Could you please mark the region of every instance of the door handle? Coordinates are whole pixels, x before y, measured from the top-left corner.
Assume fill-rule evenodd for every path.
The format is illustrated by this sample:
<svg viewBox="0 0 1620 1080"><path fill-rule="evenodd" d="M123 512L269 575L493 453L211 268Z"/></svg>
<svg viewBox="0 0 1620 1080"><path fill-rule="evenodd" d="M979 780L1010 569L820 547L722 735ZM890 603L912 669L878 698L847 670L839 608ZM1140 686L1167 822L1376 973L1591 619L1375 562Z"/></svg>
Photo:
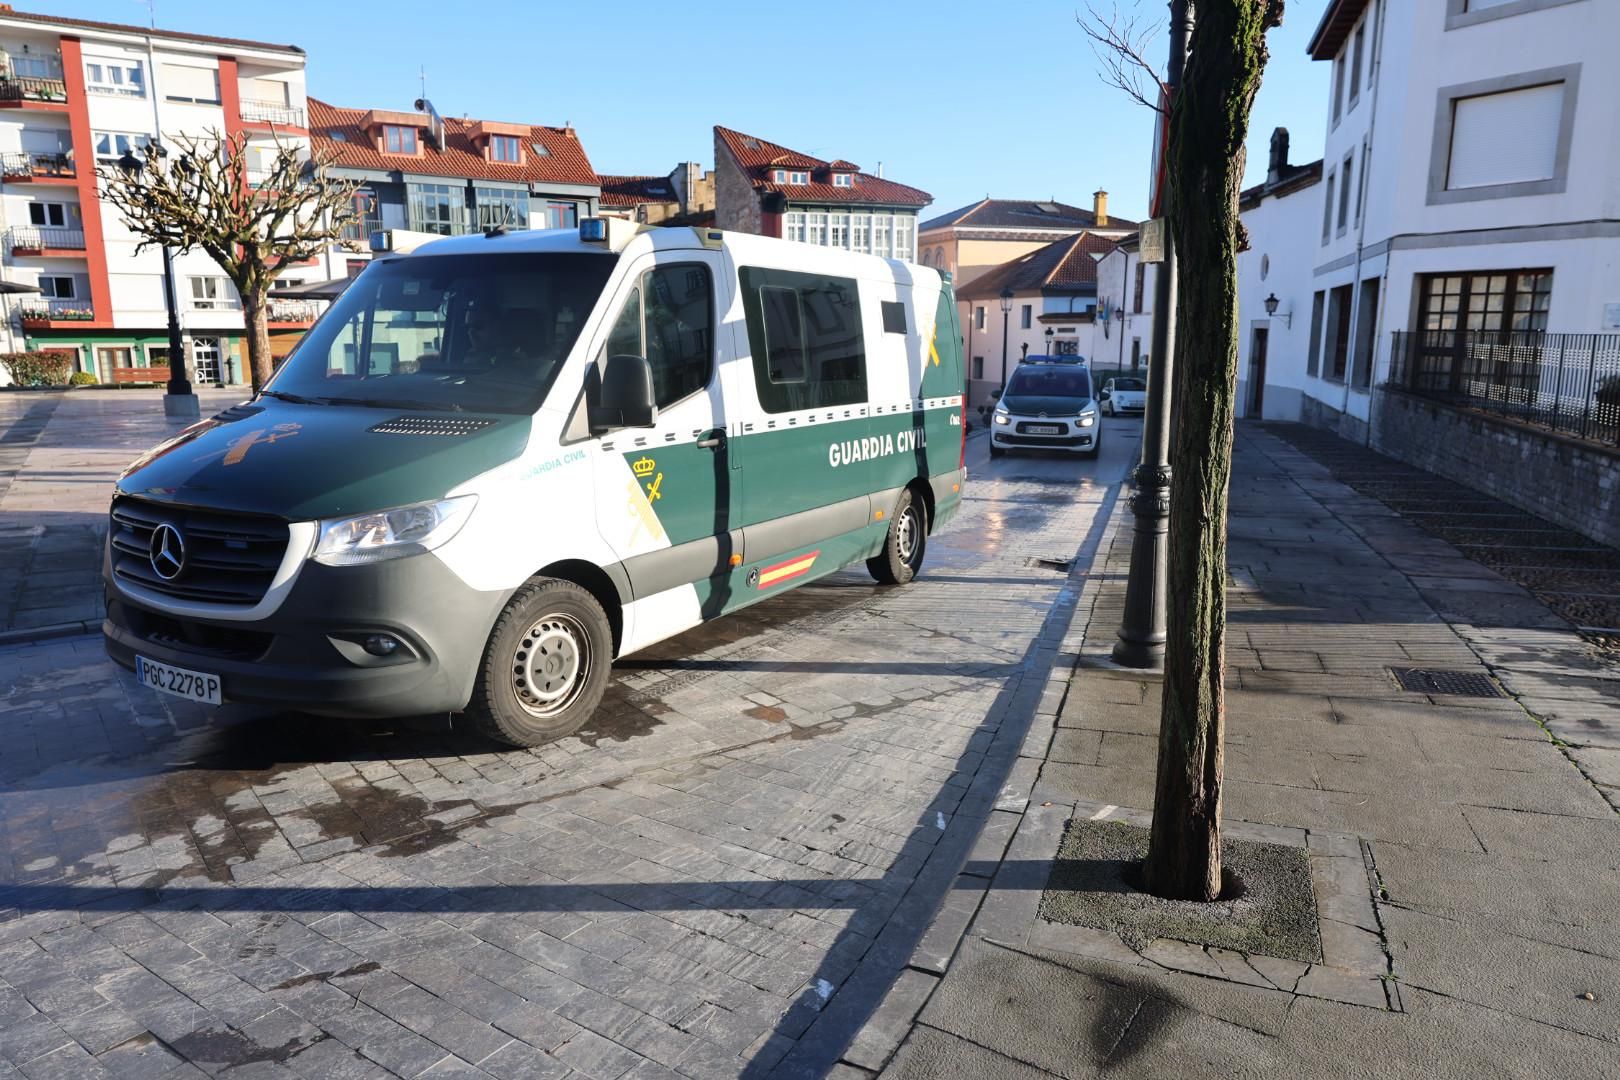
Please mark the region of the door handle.
<svg viewBox="0 0 1620 1080"><path fill-rule="evenodd" d="M704 437L699 439L696 444L698 448L711 449L716 449L724 446L726 440L723 432L715 431Z"/></svg>

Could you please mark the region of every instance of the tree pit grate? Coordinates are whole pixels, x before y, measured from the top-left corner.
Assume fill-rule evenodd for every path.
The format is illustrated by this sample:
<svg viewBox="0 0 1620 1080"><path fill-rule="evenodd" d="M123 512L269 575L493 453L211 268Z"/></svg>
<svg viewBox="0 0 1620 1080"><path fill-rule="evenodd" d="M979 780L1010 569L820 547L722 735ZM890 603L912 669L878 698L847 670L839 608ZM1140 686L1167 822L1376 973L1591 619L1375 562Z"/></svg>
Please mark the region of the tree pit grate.
<svg viewBox="0 0 1620 1080"><path fill-rule="evenodd" d="M1479 673L1416 668L1393 668L1389 669L1403 690L1432 694L1487 698L1501 698L1505 696L1497 685L1489 676Z"/></svg>

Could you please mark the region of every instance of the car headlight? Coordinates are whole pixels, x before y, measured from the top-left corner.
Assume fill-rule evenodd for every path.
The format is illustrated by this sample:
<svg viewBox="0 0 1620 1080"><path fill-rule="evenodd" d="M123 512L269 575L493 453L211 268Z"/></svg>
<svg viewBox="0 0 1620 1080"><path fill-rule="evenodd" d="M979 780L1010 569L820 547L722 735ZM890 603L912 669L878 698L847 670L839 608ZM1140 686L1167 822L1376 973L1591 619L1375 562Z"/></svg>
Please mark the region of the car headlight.
<svg viewBox="0 0 1620 1080"><path fill-rule="evenodd" d="M1096 414L1095 410L1089 409L1080 413L1078 422L1080 427L1090 427L1096 425Z"/></svg>
<svg viewBox="0 0 1620 1080"><path fill-rule="evenodd" d="M1000 425L1006 425L1010 423L1010 414L1006 409L998 407L994 414L994 423Z"/></svg>
<svg viewBox="0 0 1620 1080"><path fill-rule="evenodd" d="M433 550L453 538L468 518L476 503L476 495L470 494L446 499L320 522L320 536L313 557L314 561L331 566L359 565L420 554Z"/></svg>

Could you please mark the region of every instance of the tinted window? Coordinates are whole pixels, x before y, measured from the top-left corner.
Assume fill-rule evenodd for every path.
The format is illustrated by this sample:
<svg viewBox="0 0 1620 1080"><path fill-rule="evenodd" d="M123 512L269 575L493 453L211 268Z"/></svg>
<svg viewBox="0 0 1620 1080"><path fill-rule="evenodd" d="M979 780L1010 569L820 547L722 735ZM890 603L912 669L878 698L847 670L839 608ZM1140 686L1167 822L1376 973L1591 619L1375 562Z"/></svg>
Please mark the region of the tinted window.
<svg viewBox="0 0 1620 1080"><path fill-rule="evenodd" d="M652 367L656 404L662 409L708 386L713 370L713 316L712 285L708 268L700 264L681 264L657 267L644 273L637 287L633 288L613 327L603 352L607 355L643 355Z"/></svg>
<svg viewBox="0 0 1620 1080"><path fill-rule="evenodd" d="M1060 397L1087 398L1091 396L1089 373L1086 369L1043 365L1039 366L1022 366L1015 371L1005 393L1013 397Z"/></svg>
<svg viewBox="0 0 1620 1080"><path fill-rule="evenodd" d="M905 305L901 302L882 301L881 307L884 332L889 333L905 334L907 330L907 323Z"/></svg>
<svg viewBox="0 0 1620 1080"><path fill-rule="evenodd" d="M363 272L308 334L274 377L271 389L335 403L387 402L391 407L460 408L484 411L533 412L553 383L614 266L614 259L590 254L512 254L409 257L376 261Z"/></svg>
<svg viewBox="0 0 1620 1080"><path fill-rule="evenodd" d="M1119 390L1130 391L1143 391L1146 389L1145 384L1142 380L1131 378L1122 378L1115 381L1115 388Z"/></svg>
<svg viewBox="0 0 1620 1080"><path fill-rule="evenodd" d="M863 332L855 280L771 269L742 268L739 275L744 294L745 315L760 401L766 411L775 413L852 404L866 400Z"/></svg>

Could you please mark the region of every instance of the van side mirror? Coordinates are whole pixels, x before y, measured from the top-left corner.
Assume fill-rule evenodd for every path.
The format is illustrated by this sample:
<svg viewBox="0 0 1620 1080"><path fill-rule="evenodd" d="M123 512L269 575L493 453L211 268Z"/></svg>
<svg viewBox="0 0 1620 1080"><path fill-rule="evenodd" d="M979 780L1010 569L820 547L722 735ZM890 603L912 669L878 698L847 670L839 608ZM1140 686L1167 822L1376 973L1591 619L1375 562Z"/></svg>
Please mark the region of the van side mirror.
<svg viewBox="0 0 1620 1080"><path fill-rule="evenodd" d="M587 384L587 400L590 430L594 436L622 428L644 428L656 426L657 412L651 367L648 359L633 355L614 355L607 358L598 378L589 378Z"/></svg>

